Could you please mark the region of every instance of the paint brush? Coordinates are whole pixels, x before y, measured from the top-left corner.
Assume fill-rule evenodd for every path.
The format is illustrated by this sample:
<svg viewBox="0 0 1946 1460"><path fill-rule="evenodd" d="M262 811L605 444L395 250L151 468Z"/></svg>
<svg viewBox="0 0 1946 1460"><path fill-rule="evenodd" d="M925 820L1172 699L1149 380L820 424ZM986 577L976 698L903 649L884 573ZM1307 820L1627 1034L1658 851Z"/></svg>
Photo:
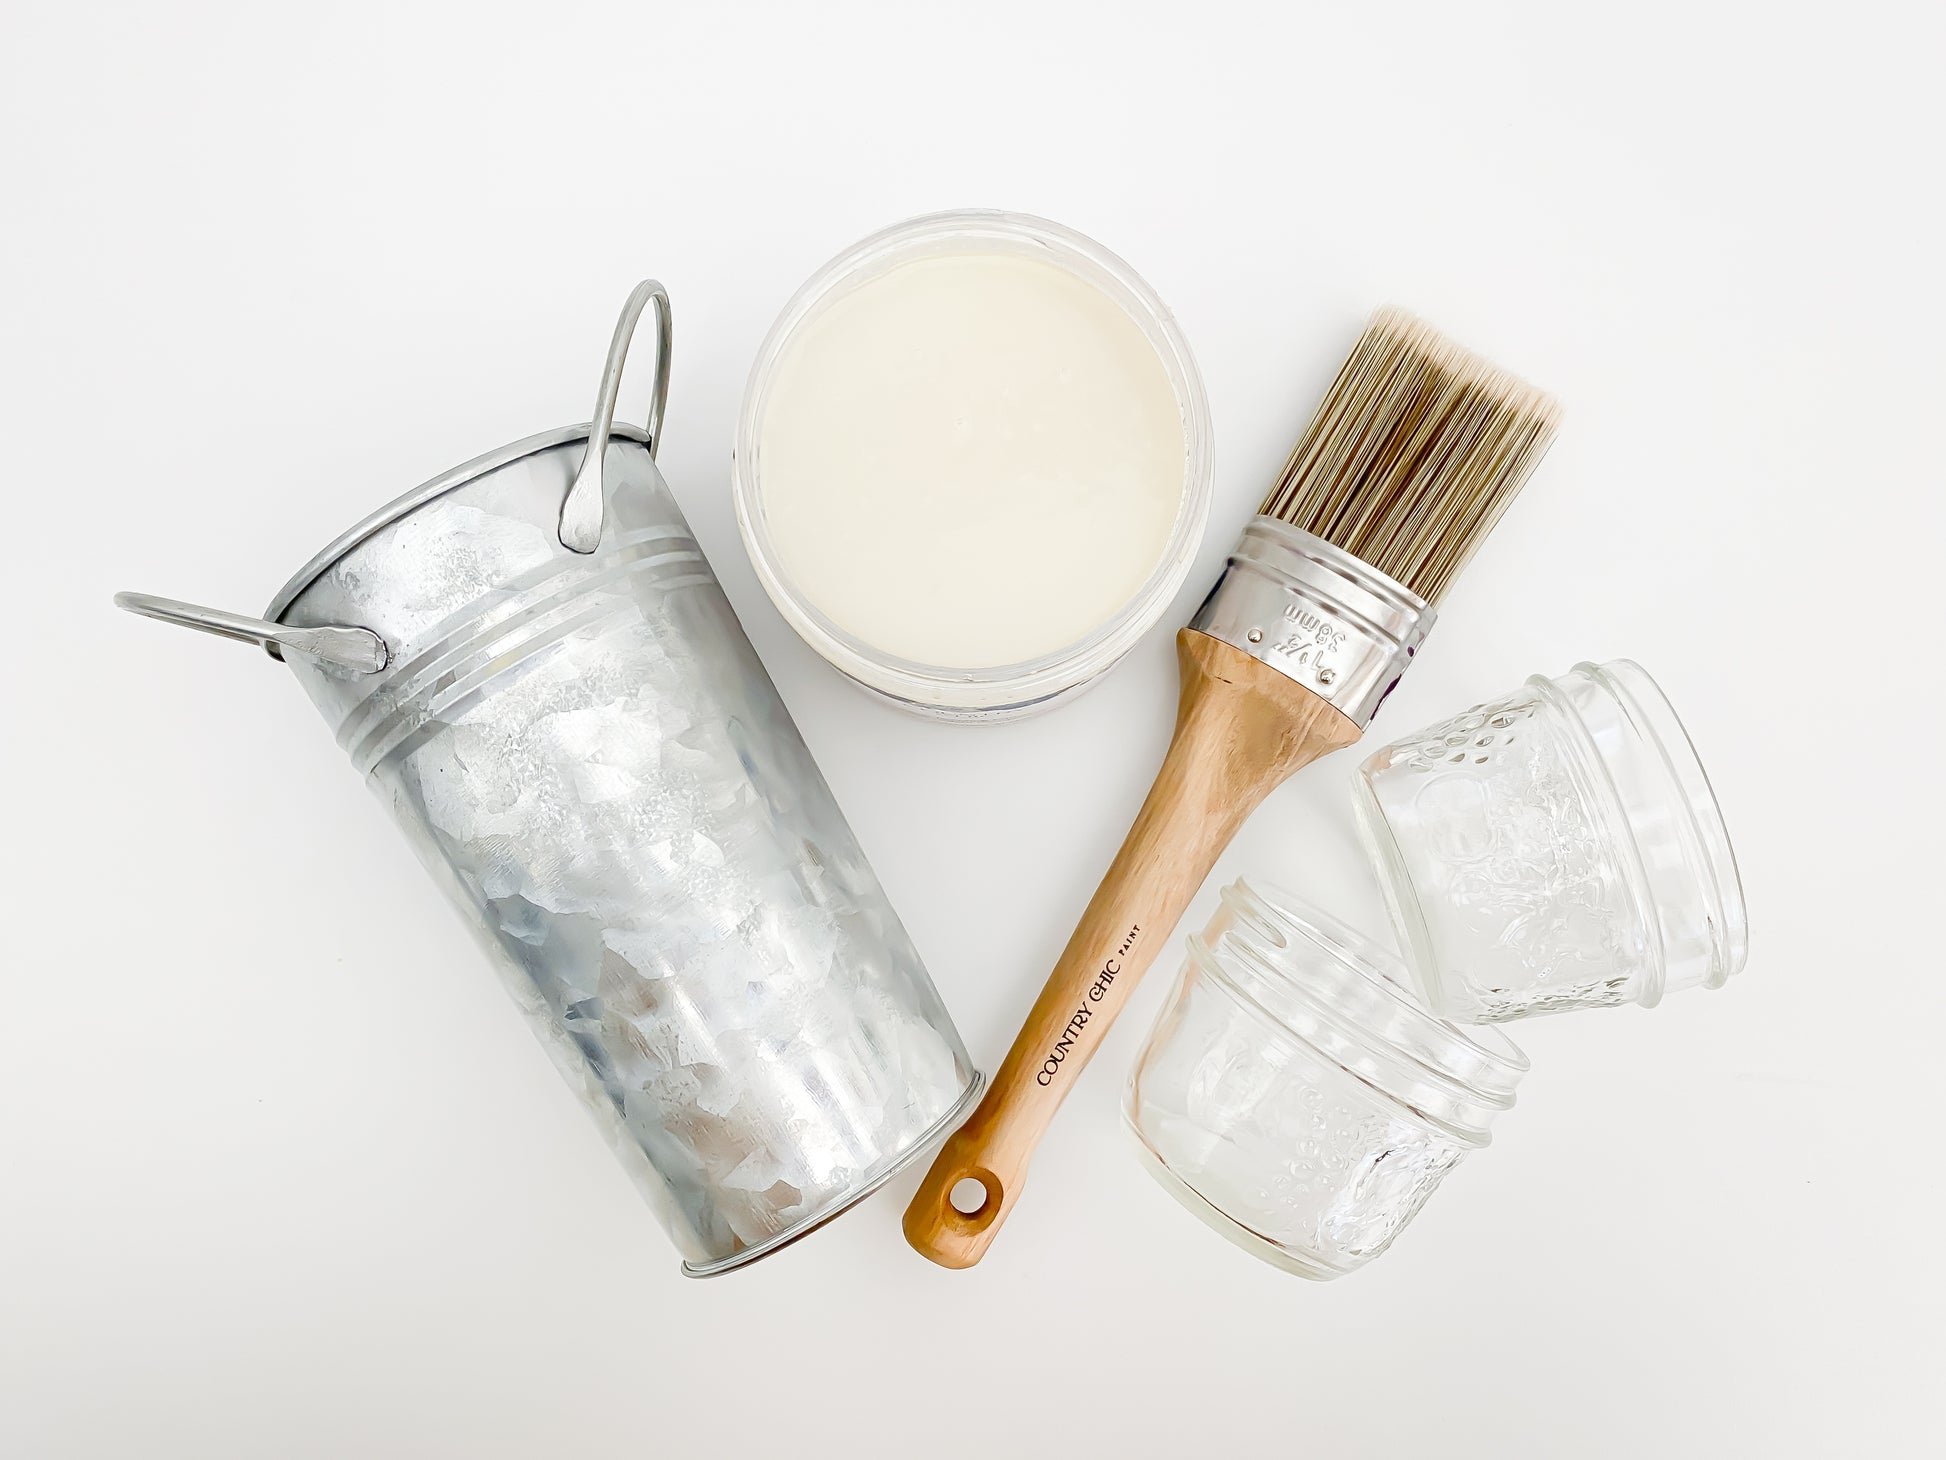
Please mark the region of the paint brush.
<svg viewBox="0 0 1946 1460"><path fill-rule="evenodd" d="M1308 762L1357 740L1424 640L1437 602L1532 472L1554 434L1559 407L1546 396L1398 309L1374 315L1202 608L1178 637L1181 689L1173 741L1145 803L980 1106L943 1147L905 1215L904 1232L915 1250L945 1267L964 1268L980 1261L1013 1207L1040 1137L1224 848L1264 796Z"/></svg>

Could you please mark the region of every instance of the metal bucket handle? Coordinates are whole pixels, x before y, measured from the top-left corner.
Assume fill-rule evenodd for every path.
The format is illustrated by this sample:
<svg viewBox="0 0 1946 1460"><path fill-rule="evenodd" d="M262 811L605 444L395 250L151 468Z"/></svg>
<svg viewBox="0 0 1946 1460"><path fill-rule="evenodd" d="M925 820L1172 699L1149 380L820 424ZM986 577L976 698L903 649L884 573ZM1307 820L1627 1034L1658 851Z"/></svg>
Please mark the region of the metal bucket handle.
<svg viewBox="0 0 1946 1460"><path fill-rule="evenodd" d="M258 644L278 657L293 655L361 674L377 673L389 662L390 650L379 634L367 628L341 625L297 627L145 594L119 591L113 600L117 606L133 613L223 637Z"/></svg>
<svg viewBox="0 0 1946 1460"><path fill-rule="evenodd" d="M604 366L586 452L563 504L559 535L564 546L578 553L591 553L599 543L604 516L603 470L625 358L640 314L652 298L657 306L658 359L646 429L651 456L658 445L666 401L672 341L672 322L668 293L658 281L645 280L632 291L621 313ZM361 675L380 672L390 660L390 646L370 628L346 625L299 627L146 594L124 592L114 595L117 607L143 616L263 647L276 657L293 655Z"/></svg>
<svg viewBox="0 0 1946 1460"><path fill-rule="evenodd" d="M654 279L639 282L628 298L616 325L602 373L586 451L564 501L559 527L559 539L566 548L580 554L592 553L600 543L604 514L604 468L622 373L635 328L647 303L655 301L657 320L657 358L650 405L645 426L651 458L659 446L669 380L672 345L672 318L668 292Z"/></svg>

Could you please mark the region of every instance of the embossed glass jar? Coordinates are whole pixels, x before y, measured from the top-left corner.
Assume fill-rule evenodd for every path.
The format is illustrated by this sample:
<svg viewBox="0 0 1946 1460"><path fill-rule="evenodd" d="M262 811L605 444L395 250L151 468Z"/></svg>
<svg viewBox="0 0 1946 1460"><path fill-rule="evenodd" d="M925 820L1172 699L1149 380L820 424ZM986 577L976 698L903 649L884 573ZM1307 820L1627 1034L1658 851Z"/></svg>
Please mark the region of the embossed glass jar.
<svg viewBox="0 0 1946 1460"><path fill-rule="evenodd" d="M1746 960L1745 908L1731 845L1707 777L1679 720L1655 682L1633 661L1598 665L1583 663L1559 678L1532 677L1519 690L1393 743L1367 760L1354 778L1360 820L1412 970L1431 1008L1447 1018L1478 1023L1631 1002L1651 1007L1673 989L1721 986Z"/></svg>
<svg viewBox="0 0 1946 1460"><path fill-rule="evenodd" d="M1354 932L1284 894L1240 881L1224 890L1217 915L1191 945L1183 972L1131 1073L1123 1112L1146 1163L1163 1186L1224 1237L1276 1266L1309 1278L1326 1279L1354 1270L1383 1252L1465 1154L1488 1143L1492 1120L1512 1104L1528 1063L1515 1045L1493 1029L1463 1029L1433 1016L1413 995L1396 960Z"/></svg>

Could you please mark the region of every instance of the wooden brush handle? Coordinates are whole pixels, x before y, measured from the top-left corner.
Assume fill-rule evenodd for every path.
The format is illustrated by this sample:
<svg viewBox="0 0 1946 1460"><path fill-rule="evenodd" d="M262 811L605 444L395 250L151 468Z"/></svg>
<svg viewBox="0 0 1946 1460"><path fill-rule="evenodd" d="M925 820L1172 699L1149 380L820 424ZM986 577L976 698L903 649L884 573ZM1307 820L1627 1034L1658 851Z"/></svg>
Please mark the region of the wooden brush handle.
<svg viewBox="0 0 1946 1460"><path fill-rule="evenodd" d="M946 1267L966 1268L981 1260L1018 1197L1034 1147L1233 834L1266 794L1301 766L1360 737L1360 726L1281 672L1208 635L1187 628L1178 635L1181 689L1175 732L1162 768L1125 841L979 1107L945 1144L904 1216L904 1233L917 1252ZM968 1215L951 1200L955 1186L969 1178L984 1187L984 1203Z"/></svg>

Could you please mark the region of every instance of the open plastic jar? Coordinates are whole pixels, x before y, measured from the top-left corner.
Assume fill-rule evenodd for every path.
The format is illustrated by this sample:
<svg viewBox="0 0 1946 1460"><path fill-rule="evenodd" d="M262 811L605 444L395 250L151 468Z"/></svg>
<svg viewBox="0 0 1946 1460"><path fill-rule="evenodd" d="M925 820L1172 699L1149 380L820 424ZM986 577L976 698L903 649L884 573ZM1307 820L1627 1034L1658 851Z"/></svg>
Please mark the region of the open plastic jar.
<svg viewBox="0 0 1946 1460"><path fill-rule="evenodd" d="M1720 986L1744 965L1747 949L1744 900L1728 834L1702 765L1668 700L1639 665L1622 659L1600 666L1585 662L1559 678L1531 677L1521 689L1386 746L1363 764L1354 781L1360 821L1411 968L1430 1006L1446 1018L1479 1023L1632 1002L1651 1007L1673 989Z"/></svg>
<svg viewBox="0 0 1946 1460"><path fill-rule="evenodd" d="M743 400L735 450L734 498L742 536L764 589L800 637L852 680L903 708L938 719L987 720L1029 715L1079 691L1120 659L1166 610L1189 568L1205 527L1211 488L1211 431L1203 386L1186 343L1162 301L1126 263L1091 240L1042 218L969 210L913 219L867 238L828 263L790 300L759 352Z"/></svg>
<svg viewBox="0 0 1946 1460"><path fill-rule="evenodd" d="M1493 1029L1464 1029L1434 1017L1413 997L1395 960L1352 931L1284 894L1238 882L1223 891L1218 913L1191 946L1182 974L1131 1073L1123 1112L1147 1164L1164 1187L1224 1237L1278 1267L1318 1280L1350 1272L1383 1252L1465 1154L1488 1143L1492 1120L1511 1105L1528 1061L1510 1041Z"/></svg>

